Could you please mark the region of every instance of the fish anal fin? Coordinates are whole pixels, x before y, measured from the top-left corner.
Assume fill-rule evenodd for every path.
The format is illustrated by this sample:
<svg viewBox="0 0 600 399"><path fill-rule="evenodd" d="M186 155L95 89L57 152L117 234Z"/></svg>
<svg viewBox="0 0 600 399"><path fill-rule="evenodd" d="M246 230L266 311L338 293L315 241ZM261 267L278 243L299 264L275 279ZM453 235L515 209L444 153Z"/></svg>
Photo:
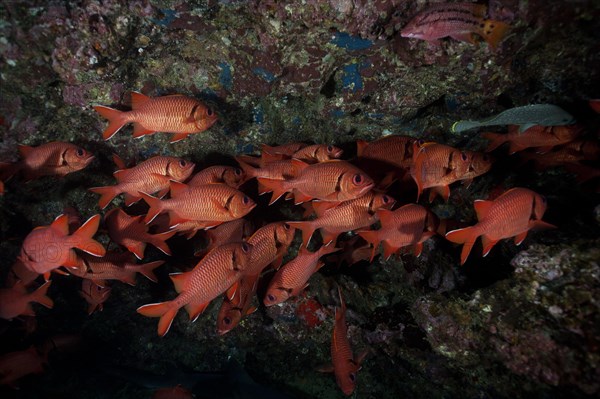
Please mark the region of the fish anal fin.
<svg viewBox="0 0 600 399"><path fill-rule="evenodd" d="M175 273L169 275L174 285L175 289L177 293L181 293L185 288L186 283L188 279L187 273Z"/></svg>
<svg viewBox="0 0 600 399"><path fill-rule="evenodd" d="M483 255L484 257L488 255L491 250L496 244L499 240L495 240L490 238L485 235L482 235Z"/></svg>
<svg viewBox="0 0 600 399"><path fill-rule="evenodd" d="M184 139L192 133L177 133L173 135L170 141L172 143L174 143L180 141Z"/></svg>
<svg viewBox="0 0 600 399"><path fill-rule="evenodd" d="M188 312L189 318L191 321L195 321L206 309L210 303L210 301L208 302L202 303L198 303L192 302L186 305L185 306L186 311Z"/></svg>
<svg viewBox="0 0 600 399"><path fill-rule="evenodd" d="M141 137L145 135L149 135L155 133L155 131L146 128L141 124L142 123L137 122L133 123L133 138L137 138Z"/></svg>
<svg viewBox="0 0 600 399"><path fill-rule="evenodd" d="M519 246L525 239L527 235L528 231L528 230L525 231L515 236L514 240L515 244L515 245Z"/></svg>
<svg viewBox="0 0 600 399"><path fill-rule="evenodd" d="M231 301L232 301L239 289L240 285L239 286L239 281L236 281L232 286L227 289L226 293L226 297Z"/></svg>
<svg viewBox="0 0 600 399"><path fill-rule="evenodd" d="M478 221L480 221L484 219L489 212L490 209L493 204L493 201L479 200L475 200L474 203L474 207L477 215Z"/></svg>

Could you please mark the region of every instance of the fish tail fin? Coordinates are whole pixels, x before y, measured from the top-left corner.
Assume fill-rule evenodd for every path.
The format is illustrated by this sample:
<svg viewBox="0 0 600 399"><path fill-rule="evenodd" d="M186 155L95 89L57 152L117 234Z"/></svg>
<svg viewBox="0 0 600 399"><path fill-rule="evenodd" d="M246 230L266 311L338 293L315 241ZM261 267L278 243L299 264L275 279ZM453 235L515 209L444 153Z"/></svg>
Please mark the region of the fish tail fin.
<svg viewBox="0 0 600 399"><path fill-rule="evenodd" d="M258 181L265 189L273 192L269 205L273 204L276 201L287 192L285 185L285 180L279 180L264 178L257 178Z"/></svg>
<svg viewBox="0 0 600 399"><path fill-rule="evenodd" d="M156 283L158 280L156 276L153 271L158 267L165 263L165 261L160 260L162 261L156 261L140 265L136 271L138 272L151 281Z"/></svg>
<svg viewBox="0 0 600 399"><path fill-rule="evenodd" d="M500 21L492 20L485 20L484 25L481 31L481 34L484 39L492 49L495 49L506 34L510 26L506 23Z"/></svg>
<svg viewBox="0 0 600 399"><path fill-rule="evenodd" d="M506 142L507 140L506 134L495 133L491 132L485 132L481 134L483 135L482 136L487 139L491 141L490 142L486 150L486 152L490 152L494 150Z"/></svg>
<svg viewBox="0 0 600 399"><path fill-rule="evenodd" d="M360 236L366 241L373 247L371 253L370 261L372 261L378 248L379 244L381 240L379 236L379 230L368 230L360 231L360 230L356 232Z"/></svg>
<svg viewBox="0 0 600 399"><path fill-rule="evenodd" d="M451 131L455 133L459 133L468 130L479 127L480 123L476 121L472 121L462 120L463 121L458 121L453 124L451 128Z"/></svg>
<svg viewBox="0 0 600 399"><path fill-rule="evenodd" d="M19 172L21 165L19 162L0 162L0 181L6 181Z"/></svg>
<svg viewBox="0 0 600 399"><path fill-rule="evenodd" d="M450 241L456 243L460 244L464 244L461 254L461 265L465 263L476 240L481 234L477 226L473 226L465 228L449 231L451 232L446 233L445 238Z"/></svg>
<svg viewBox="0 0 600 399"><path fill-rule="evenodd" d="M88 219L83 225L72 234L70 238L74 241L73 246L81 250L94 256L100 257L105 255L106 251L102 244L92 238L94 237L98 229L100 221L100 215L96 214Z"/></svg>
<svg viewBox="0 0 600 399"><path fill-rule="evenodd" d="M138 308L137 311L140 314L147 317L160 317L157 331L159 336L164 336L168 332L175 317L179 309L178 307L174 306L173 301L168 301L166 302L144 305Z"/></svg>
<svg viewBox="0 0 600 399"><path fill-rule="evenodd" d="M108 120L109 124L103 133L103 139L108 140L122 128L125 124L129 122L127 116L128 113L104 106L94 106L93 108L102 116Z"/></svg>
<svg viewBox="0 0 600 399"><path fill-rule="evenodd" d="M168 231L166 232L152 235L148 241L151 244L157 248L162 252L167 255L171 256L171 251L169 247L165 241L175 235L178 231Z"/></svg>
<svg viewBox="0 0 600 399"><path fill-rule="evenodd" d="M50 309L53 308L54 303L52 299L47 296L47 291L51 284L51 281L48 281L31 294L31 301L36 302Z"/></svg>
<svg viewBox="0 0 600 399"><path fill-rule="evenodd" d="M98 203L100 208L103 209L118 195L121 194L120 193L116 186L107 186L103 187L96 187L88 189L90 191L97 194L100 194L101 196Z"/></svg>
<svg viewBox="0 0 600 399"><path fill-rule="evenodd" d="M150 207L144 221L146 224L150 223L156 216L162 212L164 207L162 201L158 198L152 196L143 192L139 192L139 195L147 202Z"/></svg>
<svg viewBox="0 0 600 399"><path fill-rule="evenodd" d="M285 223L292 227L299 229L302 233L303 243L302 241L302 246L307 247L315 230L314 222L310 221L291 221Z"/></svg>

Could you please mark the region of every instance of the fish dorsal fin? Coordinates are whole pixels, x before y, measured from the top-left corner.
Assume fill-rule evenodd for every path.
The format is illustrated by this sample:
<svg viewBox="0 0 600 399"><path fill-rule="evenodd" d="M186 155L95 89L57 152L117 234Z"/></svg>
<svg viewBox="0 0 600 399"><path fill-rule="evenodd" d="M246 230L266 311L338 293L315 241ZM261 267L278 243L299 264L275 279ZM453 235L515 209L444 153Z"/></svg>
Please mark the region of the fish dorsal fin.
<svg viewBox="0 0 600 399"><path fill-rule="evenodd" d="M479 200L475 200L474 203L474 207L477 215L478 221L481 221L488 214L489 210L493 203L493 201Z"/></svg>
<svg viewBox="0 0 600 399"><path fill-rule="evenodd" d="M126 169L121 169L114 172L113 171L113 176L119 183L124 181L126 178L128 170Z"/></svg>
<svg viewBox="0 0 600 399"><path fill-rule="evenodd" d="M325 212L336 207L338 204L337 202L325 201L312 201L312 206L315 212L318 217L323 216Z"/></svg>
<svg viewBox="0 0 600 399"><path fill-rule="evenodd" d="M365 140L358 140L356 141L357 147L357 157L362 157L362 154L363 156L365 150L369 143Z"/></svg>
<svg viewBox="0 0 600 399"><path fill-rule="evenodd" d="M18 150L21 156L21 157L26 158L34 149L35 148L30 146L24 145L18 145Z"/></svg>
<svg viewBox="0 0 600 399"><path fill-rule="evenodd" d="M131 91L131 97L132 109L135 110L140 108L149 101L151 100L151 98L139 92L137 92L133 91L132 93Z"/></svg>
<svg viewBox="0 0 600 399"><path fill-rule="evenodd" d="M175 181L171 181L170 184L171 197L174 198L180 195L188 189L188 185Z"/></svg>
<svg viewBox="0 0 600 399"><path fill-rule="evenodd" d="M309 166L309 164L301 160L294 158L291 161L294 171L295 176L299 175L305 168Z"/></svg>
<svg viewBox="0 0 600 399"><path fill-rule="evenodd" d="M66 236L69 234L68 217L68 216L63 214L59 216L52 222L51 227Z"/></svg>
<svg viewBox="0 0 600 399"><path fill-rule="evenodd" d="M386 209L380 209L376 211L377 216L378 216L381 223L382 228L386 228L391 225L393 220L394 214L394 212Z"/></svg>
<svg viewBox="0 0 600 399"><path fill-rule="evenodd" d="M181 293L185 288L185 283L187 282L188 278L188 273L186 272L184 273L174 273L169 275L174 285L175 289L177 293Z"/></svg>

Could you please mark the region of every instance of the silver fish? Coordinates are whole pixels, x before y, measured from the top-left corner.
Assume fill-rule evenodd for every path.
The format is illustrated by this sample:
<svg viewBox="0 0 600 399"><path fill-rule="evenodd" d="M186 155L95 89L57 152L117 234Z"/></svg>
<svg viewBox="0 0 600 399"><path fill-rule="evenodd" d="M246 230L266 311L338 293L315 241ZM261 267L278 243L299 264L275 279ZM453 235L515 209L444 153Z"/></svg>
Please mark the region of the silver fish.
<svg viewBox="0 0 600 399"><path fill-rule="evenodd" d="M451 129L452 132L461 132L475 128L484 126L501 125L520 125L519 131L522 132L533 126L539 125L544 126L552 126L567 125L575 123L574 117L556 105L548 104L535 104L525 106L512 108L504 111L496 115L481 121L459 121L454 123Z"/></svg>

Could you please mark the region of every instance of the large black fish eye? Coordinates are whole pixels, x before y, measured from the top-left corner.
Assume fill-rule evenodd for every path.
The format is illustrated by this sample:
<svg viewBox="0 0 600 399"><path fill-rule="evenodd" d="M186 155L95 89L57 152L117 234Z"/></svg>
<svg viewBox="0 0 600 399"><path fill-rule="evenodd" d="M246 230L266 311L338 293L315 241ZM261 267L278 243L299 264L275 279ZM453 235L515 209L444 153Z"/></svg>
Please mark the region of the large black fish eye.
<svg viewBox="0 0 600 399"><path fill-rule="evenodd" d="M385 194L382 198L384 204L387 204L389 201L389 197L386 195Z"/></svg>
<svg viewBox="0 0 600 399"><path fill-rule="evenodd" d="M77 156L81 157L83 156L85 152L82 148L78 148L76 152Z"/></svg>
<svg viewBox="0 0 600 399"><path fill-rule="evenodd" d="M247 243L243 243L242 246L242 251L245 253L249 253L247 252L251 249L250 248Z"/></svg>
<svg viewBox="0 0 600 399"><path fill-rule="evenodd" d="M462 152L461 153L461 158L463 161L467 161L468 157L466 153Z"/></svg>
<svg viewBox="0 0 600 399"><path fill-rule="evenodd" d="M271 295L273 294L268 294L267 297L269 300L270 301L272 302L276 300L275 296Z"/></svg>
<svg viewBox="0 0 600 399"><path fill-rule="evenodd" d="M223 320L223 321L226 325L230 325L231 323L231 319L229 317L225 317Z"/></svg>
<svg viewBox="0 0 600 399"><path fill-rule="evenodd" d="M286 230L290 230L290 226L284 223L284 229Z"/></svg>
<svg viewBox="0 0 600 399"><path fill-rule="evenodd" d="M212 116L213 114L213 112L211 108L208 108L207 110L207 114L208 116Z"/></svg>
<svg viewBox="0 0 600 399"><path fill-rule="evenodd" d="M363 177L359 174L355 174L353 178L353 182L355 185L359 185L363 181Z"/></svg>
<svg viewBox="0 0 600 399"><path fill-rule="evenodd" d="M249 198L246 196L244 196L242 200L243 204L246 205L249 203Z"/></svg>
<svg viewBox="0 0 600 399"><path fill-rule="evenodd" d="M187 164L188 163L184 160L181 160L180 159L179 164L181 167L185 167Z"/></svg>
<svg viewBox="0 0 600 399"><path fill-rule="evenodd" d="M354 373L350 373L349 376L349 378L351 382L355 382L356 378L356 375Z"/></svg>
<svg viewBox="0 0 600 399"><path fill-rule="evenodd" d="M327 148L328 153L329 152L332 152L333 150L333 146L329 145Z"/></svg>
<svg viewBox="0 0 600 399"><path fill-rule="evenodd" d="M241 169L237 168L236 167L234 171L235 175L240 176L242 175L242 173Z"/></svg>

